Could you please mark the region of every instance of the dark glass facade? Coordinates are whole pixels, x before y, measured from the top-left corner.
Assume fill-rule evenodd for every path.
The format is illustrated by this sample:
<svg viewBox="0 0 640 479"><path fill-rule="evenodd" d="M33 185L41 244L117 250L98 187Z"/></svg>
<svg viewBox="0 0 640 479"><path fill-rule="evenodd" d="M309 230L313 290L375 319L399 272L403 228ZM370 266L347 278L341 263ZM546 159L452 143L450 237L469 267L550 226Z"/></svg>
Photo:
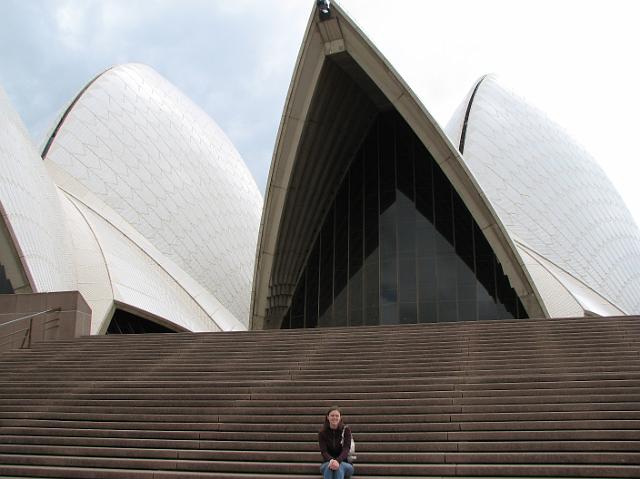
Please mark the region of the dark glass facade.
<svg viewBox="0 0 640 479"><path fill-rule="evenodd" d="M283 319L282 328L372 325L494 319L526 318L526 313L484 236L464 204L428 151L397 112L381 113L369 132L340 186L312 247L295 289L290 308Z"/></svg>
<svg viewBox="0 0 640 479"><path fill-rule="evenodd" d="M14 294L14 290L12 286L11 281L6 277L5 268L1 263L0 266L0 294Z"/></svg>
<svg viewBox="0 0 640 479"><path fill-rule="evenodd" d="M175 331L165 326L138 316L132 313L118 309L116 309L110 322L106 333L107 335L120 334L135 334L158 333L174 333Z"/></svg>

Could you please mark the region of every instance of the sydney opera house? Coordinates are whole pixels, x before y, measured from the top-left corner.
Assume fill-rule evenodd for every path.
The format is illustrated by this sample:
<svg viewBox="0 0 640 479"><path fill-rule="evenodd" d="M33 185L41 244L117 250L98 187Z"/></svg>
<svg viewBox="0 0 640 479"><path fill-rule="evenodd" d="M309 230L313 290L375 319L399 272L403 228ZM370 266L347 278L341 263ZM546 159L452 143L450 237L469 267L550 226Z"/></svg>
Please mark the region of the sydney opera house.
<svg viewBox="0 0 640 479"><path fill-rule="evenodd" d="M309 21L284 108L264 199L234 146L212 119L153 69L134 63L110 68L88 83L64 111L38 150L4 93L0 91L0 202L2 215L0 245L0 293L9 294L79 291L91 310L91 335L135 331L219 331L462 321L480 319L640 314L640 234L629 212L598 164L546 116L488 75L479 79L443 129L411 87L338 5L333 4L331 14Z"/></svg>

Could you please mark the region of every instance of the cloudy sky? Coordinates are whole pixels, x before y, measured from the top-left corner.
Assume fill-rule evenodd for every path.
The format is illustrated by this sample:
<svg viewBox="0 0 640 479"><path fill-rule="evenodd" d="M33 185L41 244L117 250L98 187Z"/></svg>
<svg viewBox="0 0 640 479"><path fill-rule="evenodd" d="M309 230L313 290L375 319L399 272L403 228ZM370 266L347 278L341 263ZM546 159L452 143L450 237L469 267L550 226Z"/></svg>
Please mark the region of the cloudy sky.
<svg viewBox="0 0 640 479"><path fill-rule="evenodd" d="M253 174L260 189L264 191L275 138L288 86L313 0L0 0L0 81L38 145L60 111L90 79L115 63L142 62L153 67L209 113L234 142ZM640 153L634 142L640 130L640 29L636 24L640 14L640 2L633 0L503 0L342 0L341 4L420 96L426 107L443 126L478 77L488 72L499 74L504 82L548 114L596 157L620 192L640 224Z"/></svg>

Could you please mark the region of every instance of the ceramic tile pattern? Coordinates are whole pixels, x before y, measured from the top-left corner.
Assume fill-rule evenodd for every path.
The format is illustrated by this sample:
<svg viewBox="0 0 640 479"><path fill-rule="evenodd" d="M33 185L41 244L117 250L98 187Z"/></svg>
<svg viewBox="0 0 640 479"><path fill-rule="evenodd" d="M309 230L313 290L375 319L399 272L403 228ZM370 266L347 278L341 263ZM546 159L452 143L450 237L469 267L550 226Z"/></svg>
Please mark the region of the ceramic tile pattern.
<svg viewBox="0 0 640 479"><path fill-rule="evenodd" d="M48 169L36 152L21 121L0 89L0 199L5 217L36 291L80 290L96 312L91 332L102 331L116 302L164 318L192 331L244 329L248 325L250 293L262 199L248 170L233 145L211 118L148 66L130 64L113 68L100 75L78 98L61 125L47 155ZM463 155L467 167L494 210L547 311L550 316L579 315L584 309L602 314L640 313L640 233L627 209L598 164L561 129L539 111L489 77L483 80L471 104ZM451 141L458 147L469 94L446 128Z"/></svg>
<svg viewBox="0 0 640 479"><path fill-rule="evenodd" d="M64 121L46 157L80 182L151 242L156 248L208 290L245 326L248 322L251 285L262 199L253 179L235 148L213 120L174 87L148 66L129 64L110 69L98 77L80 97Z"/></svg>
<svg viewBox="0 0 640 479"><path fill-rule="evenodd" d="M75 290L76 286L73 265L73 255L56 187L47 174L42 161L31 141L21 120L9 102L5 93L0 87L0 201L5 221L13 232L23 264L27 269L31 279L33 292L43 292Z"/></svg>
<svg viewBox="0 0 640 479"><path fill-rule="evenodd" d="M100 242L101 251L108 268L111 286L114 300L164 319L192 331L213 331L220 330L215 317L213 322L205 310L199 306L184 288L148 255L120 231L99 215L82 204L76 204Z"/></svg>
<svg viewBox="0 0 640 479"><path fill-rule="evenodd" d="M575 280L559 281L570 291L572 281L578 280L581 289L574 296L584 295L587 290L596 302L612 304L628 314L640 314L640 233L621 198L596 161L558 126L538 110L498 83L495 77L489 76L482 81L473 101L467 126L463 157L471 172L488 198L512 241L531 250L553 265L547 269L559 268L559 273L554 275L557 281L565 272ZM457 146L466 108L459 108L446 129L453 143ZM543 300L555 310L564 311L554 298L543 295ZM539 291L553 289L540 284ZM534 275L540 279L539 271Z"/></svg>

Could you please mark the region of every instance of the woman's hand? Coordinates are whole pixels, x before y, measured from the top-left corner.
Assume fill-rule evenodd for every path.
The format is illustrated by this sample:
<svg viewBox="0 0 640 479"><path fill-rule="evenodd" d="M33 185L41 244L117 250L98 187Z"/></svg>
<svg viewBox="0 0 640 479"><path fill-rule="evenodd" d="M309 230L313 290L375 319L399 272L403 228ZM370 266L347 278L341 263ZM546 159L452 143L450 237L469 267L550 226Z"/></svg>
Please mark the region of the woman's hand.
<svg viewBox="0 0 640 479"><path fill-rule="evenodd" d="M329 463L329 469L334 470L334 471L339 469L340 465L340 463L335 459L331 459Z"/></svg>

